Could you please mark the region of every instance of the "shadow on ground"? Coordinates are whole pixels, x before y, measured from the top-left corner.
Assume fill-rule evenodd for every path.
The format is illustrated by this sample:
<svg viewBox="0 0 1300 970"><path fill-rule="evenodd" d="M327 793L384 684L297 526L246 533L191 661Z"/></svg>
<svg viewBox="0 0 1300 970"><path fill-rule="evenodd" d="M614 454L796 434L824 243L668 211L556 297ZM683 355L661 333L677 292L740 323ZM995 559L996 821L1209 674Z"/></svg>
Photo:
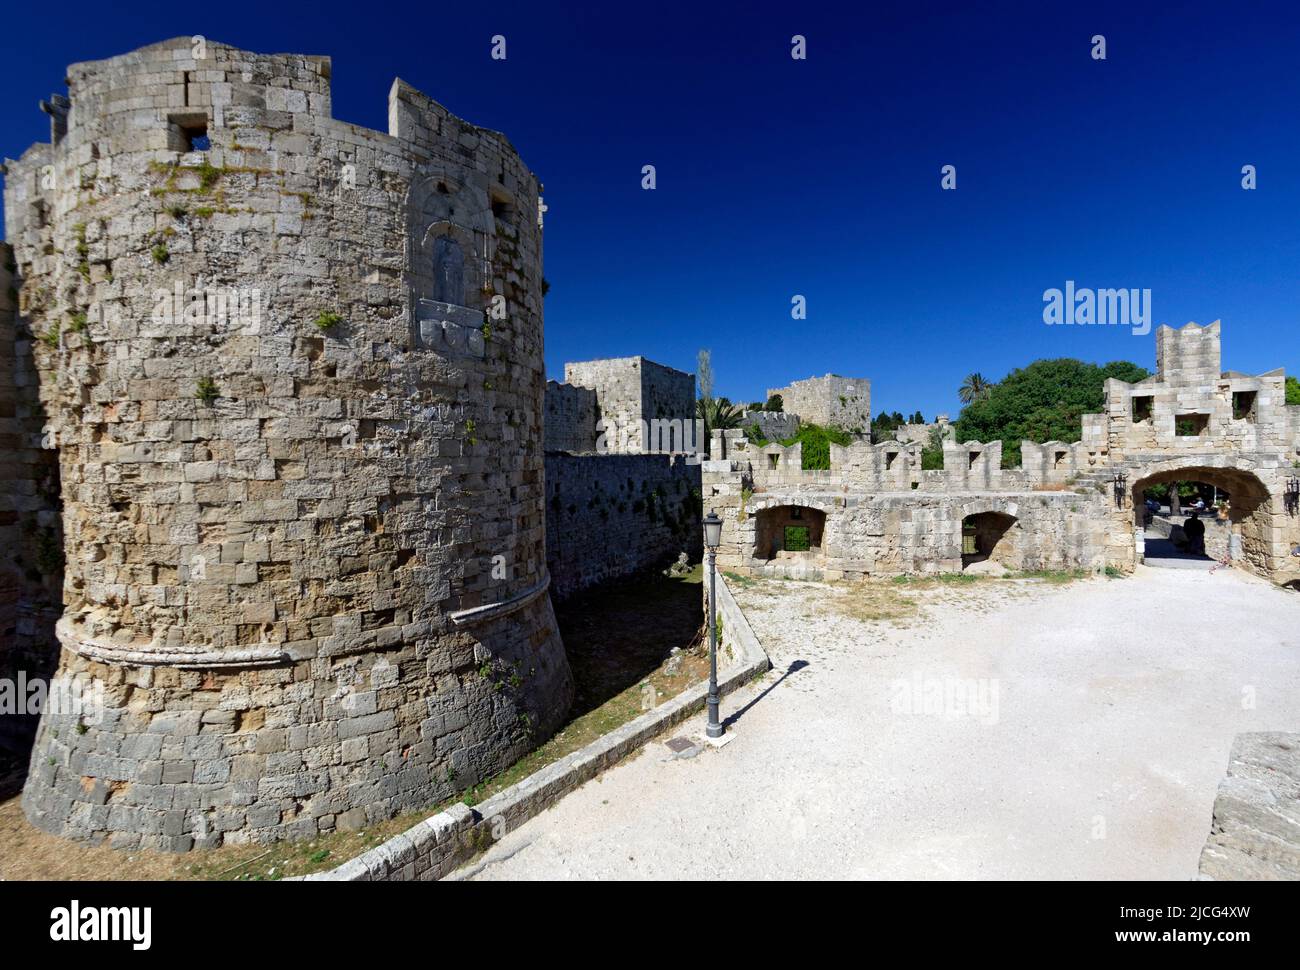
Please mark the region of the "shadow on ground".
<svg viewBox="0 0 1300 970"><path fill-rule="evenodd" d="M761 701L777 687L793 674L808 667L809 663L803 660L796 660L791 662L786 670L778 679L773 682L741 708L724 719L724 727L729 727L739 720L752 708Z"/></svg>
<svg viewBox="0 0 1300 970"><path fill-rule="evenodd" d="M700 644L703 620L701 569L697 568L681 579L655 575L631 581L608 584L556 604L555 611L575 682L575 699L570 714L573 720L595 709L656 671L669 657L674 647L687 650Z"/></svg>

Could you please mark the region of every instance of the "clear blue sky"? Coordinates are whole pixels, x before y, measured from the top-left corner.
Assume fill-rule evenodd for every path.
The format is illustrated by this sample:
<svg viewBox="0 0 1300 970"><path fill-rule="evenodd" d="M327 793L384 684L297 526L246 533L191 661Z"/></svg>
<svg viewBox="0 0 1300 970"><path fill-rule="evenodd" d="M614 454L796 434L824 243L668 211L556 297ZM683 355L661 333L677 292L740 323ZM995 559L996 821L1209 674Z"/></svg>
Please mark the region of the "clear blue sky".
<svg viewBox="0 0 1300 970"><path fill-rule="evenodd" d="M321 3L304 7L226 0L219 4L8 4L1 43L0 154L14 157L49 133L36 101L62 89L65 65L192 33L258 51L293 51L333 56L335 116L383 130L390 80L399 75L469 120L505 131L546 186L547 372L560 377L564 360L639 354L690 371L699 347L712 348L718 393L749 401L769 386L830 371L873 379L873 409L957 413L956 386L970 370L994 378L1036 358L1128 359L1154 366L1154 340L1119 328L1047 327L1042 321L1042 292L1074 279L1080 286L1151 288L1155 323L1224 320L1225 368L1256 372L1300 363L1300 13L1283 4L926 4L821 11L810 4L737 3L731 13L710 12L705 4L494 4L482 14L451 4ZM957 166L958 191L940 191L940 165ZM491 35L507 36L507 60L489 58ZM808 60L791 60L790 37L807 36ZM808 298L808 320L789 318L793 294ZM1258 166L1258 190L1239 187L1244 164ZM657 166L658 189L640 189L643 164ZM1090 37L1107 37L1107 60L1090 58Z"/></svg>

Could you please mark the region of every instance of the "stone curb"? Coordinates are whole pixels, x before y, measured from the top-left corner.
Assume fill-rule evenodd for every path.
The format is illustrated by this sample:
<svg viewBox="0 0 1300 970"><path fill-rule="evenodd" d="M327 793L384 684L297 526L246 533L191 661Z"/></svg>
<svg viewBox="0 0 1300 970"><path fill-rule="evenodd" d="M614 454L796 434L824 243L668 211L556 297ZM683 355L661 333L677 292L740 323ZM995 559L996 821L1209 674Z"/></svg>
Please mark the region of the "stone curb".
<svg viewBox="0 0 1300 970"><path fill-rule="evenodd" d="M707 682L702 682L493 796L472 809L460 802L334 869L284 881L431 881L444 877L491 845L498 829L513 830L664 731L704 708L707 695ZM770 660L720 573L717 578L717 592L725 649L732 661L719 677L719 694L725 696L771 667Z"/></svg>

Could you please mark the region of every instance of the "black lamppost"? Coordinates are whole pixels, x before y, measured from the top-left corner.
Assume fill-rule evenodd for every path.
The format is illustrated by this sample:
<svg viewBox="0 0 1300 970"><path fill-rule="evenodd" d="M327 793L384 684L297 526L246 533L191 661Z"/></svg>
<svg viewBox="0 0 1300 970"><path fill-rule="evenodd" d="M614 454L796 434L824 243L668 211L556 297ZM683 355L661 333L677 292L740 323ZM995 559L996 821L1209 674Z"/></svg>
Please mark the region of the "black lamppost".
<svg viewBox="0 0 1300 970"><path fill-rule="evenodd" d="M716 553L720 543L723 522L716 514L716 510L712 510L703 520L704 538L708 561L709 590L708 601L709 607L708 616L710 671L707 704L708 718L705 735L712 740L722 737L724 730L719 718L719 701L717 681L716 645Z"/></svg>

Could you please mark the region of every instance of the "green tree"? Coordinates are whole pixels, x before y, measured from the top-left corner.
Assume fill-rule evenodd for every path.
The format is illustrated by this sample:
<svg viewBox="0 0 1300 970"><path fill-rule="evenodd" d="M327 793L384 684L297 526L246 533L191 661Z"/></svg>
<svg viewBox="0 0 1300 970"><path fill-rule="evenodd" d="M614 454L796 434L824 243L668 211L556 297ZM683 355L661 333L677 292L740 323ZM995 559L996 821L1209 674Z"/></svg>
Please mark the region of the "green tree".
<svg viewBox="0 0 1300 970"><path fill-rule="evenodd" d="M783 397L779 394L773 394L768 398L765 409L769 412L783 412Z"/></svg>
<svg viewBox="0 0 1300 970"><path fill-rule="evenodd" d="M699 399L703 401L712 399L713 383L713 374L711 364L711 351L707 349L700 349L697 355L697 383Z"/></svg>
<svg viewBox="0 0 1300 970"><path fill-rule="evenodd" d="M944 466L943 461L943 434L940 428L936 427L931 430L928 444L922 449L921 458L921 470L942 470Z"/></svg>
<svg viewBox="0 0 1300 970"><path fill-rule="evenodd" d="M1041 360L1011 372L1001 381L988 387L987 394L964 407L955 425L956 440L1003 441L1003 466L1018 466L1020 459L1019 442L1025 440L1042 443L1053 440L1072 442L1079 440L1081 433L1081 414L1100 412L1104 405L1104 383L1111 378L1133 383L1151 375L1146 369L1127 361L1114 362L1101 366L1068 358Z"/></svg>
<svg viewBox="0 0 1300 970"><path fill-rule="evenodd" d="M886 441L894 440L897 427L891 415L883 410L872 420L871 439L873 443L880 443Z"/></svg>
<svg viewBox="0 0 1300 970"><path fill-rule="evenodd" d="M986 399L990 394L992 386L980 373L975 372L965 378L958 392L959 398L963 404L968 404Z"/></svg>
<svg viewBox="0 0 1300 970"><path fill-rule="evenodd" d="M1300 379L1294 376L1290 376L1286 378L1286 405L1300 405Z"/></svg>

